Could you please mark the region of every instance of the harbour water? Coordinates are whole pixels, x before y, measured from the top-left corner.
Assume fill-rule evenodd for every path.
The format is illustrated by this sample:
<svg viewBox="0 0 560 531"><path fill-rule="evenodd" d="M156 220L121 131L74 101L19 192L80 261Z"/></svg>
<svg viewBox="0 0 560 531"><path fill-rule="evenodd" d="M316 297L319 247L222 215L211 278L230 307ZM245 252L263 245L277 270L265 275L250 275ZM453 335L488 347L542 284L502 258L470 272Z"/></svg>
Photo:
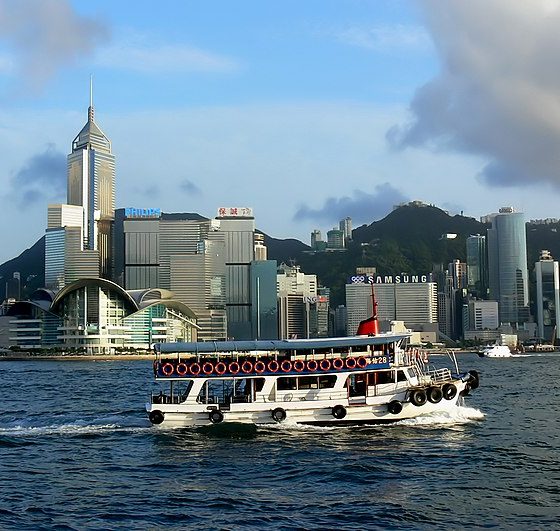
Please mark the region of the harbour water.
<svg viewBox="0 0 560 531"><path fill-rule="evenodd" d="M461 369L478 369L482 386L451 415L411 420L392 425L352 428L321 428L281 425L240 431L188 430L159 431L149 426L143 407L152 386L151 361L1 361L2 403L0 414L0 529L307 529L459 529L463 528L560 529L560 417L560 354L546 354L504 359L482 359L468 353L460 356Z"/></svg>

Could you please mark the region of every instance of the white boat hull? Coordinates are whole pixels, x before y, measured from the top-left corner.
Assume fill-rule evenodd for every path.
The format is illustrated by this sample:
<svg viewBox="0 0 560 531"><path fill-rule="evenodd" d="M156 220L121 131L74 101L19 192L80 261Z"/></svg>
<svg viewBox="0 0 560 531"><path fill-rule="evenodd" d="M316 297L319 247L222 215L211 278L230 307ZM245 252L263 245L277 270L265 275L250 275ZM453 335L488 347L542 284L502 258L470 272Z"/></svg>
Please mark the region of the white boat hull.
<svg viewBox="0 0 560 531"><path fill-rule="evenodd" d="M459 379L453 381L458 393L451 399L442 398L438 403L427 402L419 407L406 400L407 392L390 395L368 397L364 403L353 403L355 399L349 400L320 400L293 402L274 402L231 404L229 409L219 409L223 417L218 423L210 421L210 411L218 409L217 406L184 404L146 404L147 413L158 411L163 414L163 421L156 425L161 428L181 428L231 423L266 425L277 423L272 416L273 411L280 407L285 413L285 419L280 422L292 424L301 424L329 426L390 423L436 413L451 411L457 404L467 384ZM390 413L388 406L391 401L399 401L403 409L397 413ZM334 418L332 409L341 405L345 411L344 418Z"/></svg>

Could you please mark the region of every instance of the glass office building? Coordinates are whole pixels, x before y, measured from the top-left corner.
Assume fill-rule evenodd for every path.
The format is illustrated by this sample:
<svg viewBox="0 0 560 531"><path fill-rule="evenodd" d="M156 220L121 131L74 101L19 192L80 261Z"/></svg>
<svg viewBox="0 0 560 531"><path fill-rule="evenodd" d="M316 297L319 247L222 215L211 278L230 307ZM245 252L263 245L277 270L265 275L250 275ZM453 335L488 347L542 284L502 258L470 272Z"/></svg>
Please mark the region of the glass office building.
<svg viewBox="0 0 560 531"><path fill-rule="evenodd" d="M499 309L499 318L501 323L519 324L529 321L529 302L527 256L525 222L523 213L516 212L510 207L504 207L492 218L492 226L488 231L488 255L490 299L498 301Z"/></svg>

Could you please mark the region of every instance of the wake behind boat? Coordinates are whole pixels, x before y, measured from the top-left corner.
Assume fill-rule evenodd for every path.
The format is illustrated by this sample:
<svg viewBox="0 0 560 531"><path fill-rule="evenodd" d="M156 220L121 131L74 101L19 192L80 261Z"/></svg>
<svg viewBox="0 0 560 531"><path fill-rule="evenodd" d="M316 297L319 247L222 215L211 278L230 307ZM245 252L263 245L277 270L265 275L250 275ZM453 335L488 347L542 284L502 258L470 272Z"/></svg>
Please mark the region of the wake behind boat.
<svg viewBox="0 0 560 531"><path fill-rule="evenodd" d="M404 349L409 334L384 333L373 335L317 339L164 343L155 345L154 377L162 387L161 392L153 394L146 408L153 425L172 427L200 426L232 422L258 425L284 421L316 425L348 425L386 423L452 409L461 397L479 386L477 371L459 373L456 358L451 354L455 370L444 368L428 370L418 351Z"/></svg>

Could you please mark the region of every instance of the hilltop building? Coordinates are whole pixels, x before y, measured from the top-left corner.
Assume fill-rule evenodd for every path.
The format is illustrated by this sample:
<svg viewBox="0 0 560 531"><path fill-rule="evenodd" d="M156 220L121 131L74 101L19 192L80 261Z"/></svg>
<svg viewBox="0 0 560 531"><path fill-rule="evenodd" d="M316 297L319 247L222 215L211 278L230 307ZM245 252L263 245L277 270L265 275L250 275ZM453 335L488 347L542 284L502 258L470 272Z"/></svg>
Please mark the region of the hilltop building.
<svg viewBox="0 0 560 531"><path fill-rule="evenodd" d="M327 250L345 250L345 242L344 231L334 228L327 232Z"/></svg>
<svg viewBox="0 0 560 531"><path fill-rule="evenodd" d="M345 242L352 240L352 219L349 217L347 217L342 220L340 220L339 224L339 228L343 233L344 238Z"/></svg>

